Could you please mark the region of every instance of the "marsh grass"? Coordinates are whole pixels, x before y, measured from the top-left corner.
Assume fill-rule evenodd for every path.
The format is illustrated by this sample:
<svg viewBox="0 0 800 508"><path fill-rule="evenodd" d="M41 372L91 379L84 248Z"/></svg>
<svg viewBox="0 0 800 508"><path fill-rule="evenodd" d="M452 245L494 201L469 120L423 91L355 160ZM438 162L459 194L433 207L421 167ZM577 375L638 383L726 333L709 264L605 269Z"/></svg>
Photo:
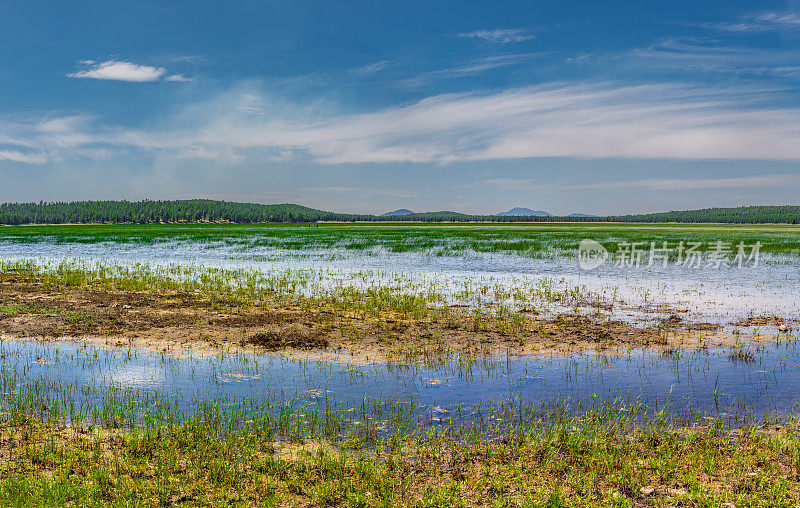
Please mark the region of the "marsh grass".
<svg viewBox="0 0 800 508"><path fill-rule="evenodd" d="M421 408L415 400L362 398L347 402L337 401L326 393L314 393L315 401L277 391L258 398L197 398L184 405L167 390L148 391L98 383L64 383L28 372L29 359L52 366L67 355L87 367L135 359L140 352L82 346L73 352L35 347L14 368L4 367L0 379L5 405L0 416L0 505L229 505L460 506L485 505L554 506L615 506L670 505L717 506L726 501L741 506L795 506L799 493L800 453L797 415L754 417L750 414L727 415L701 412L691 407L656 407L634 400L597 397L584 404L568 400L534 402L520 396L489 403ZM249 373L257 359L240 353L220 353ZM458 370L502 368L502 360L488 363L466 358ZM347 370L356 383L368 366L350 365ZM163 352L157 361L167 370L176 359ZM3 348L4 359L24 351L10 344ZM603 368L604 360L599 357L591 368Z"/></svg>
<svg viewBox="0 0 800 508"><path fill-rule="evenodd" d="M58 312L57 309L50 308L36 303L8 303L4 302L0 304L0 317L13 317L24 314L53 314Z"/></svg>
<svg viewBox="0 0 800 508"><path fill-rule="evenodd" d="M602 406L576 413L561 405L536 417L479 431L461 429L451 419L439 428L413 427L394 430L367 441L358 431L327 440L301 430L288 435L289 440L277 440L271 428L258 423L242 426L207 406L194 418L126 430L99 428L89 430L56 425L27 417L6 416L1 429L4 459L0 467L0 497L4 504L64 505L228 505L461 506L484 505L549 506L616 506L669 505L718 506L725 501L741 506L794 506L797 501L800 458L794 418L783 427L755 425L726 430L718 420L677 420L662 412L644 419L634 408L622 413L618 407ZM294 415L284 415L285 420L296 421Z"/></svg>
<svg viewBox="0 0 800 508"><path fill-rule="evenodd" d="M439 256L462 256L471 253L509 253L528 257L546 259L554 256L573 255L581 239L592 238L606 245L613 253L618 242L668 242L675 245L680 241L701 243L700 252L712 248L715 241L752 244L759 240L763 245L762 252L766 254L800 256L800 226L759 224L748 225L716 224L662 224L516 223L502 224L462 223L455 224L363 223L321 223L313 227L303 224L202 224L5 226L0 228L0 238L11 242L98 243L155 243L181 241L228 245L246 250L253 247L298 250L338 249L365 252L376 249L394 253L409 252L423 252Z"/></svg>
<svg viewBox="0 0 800 508"><path fill-rule="evenodd" d="M311 310L328 309L337 315L347 315L363 320L376 319L454 323L466 313L474 313L471 318L474 331L496 331L502 335L513 335L522 331L530 320L551 304L573 311L588 307L590 313L607 307L602 296L581 285L566 285L562 279L546 278L522 284L507 285L505 281L461 281L455 294L438 281L418 283L401 279L393 283L372 279L365 273L363 280L327 286L303 271L286 270L269 272L184 265L119 264L112 262L94 262L71 260L41 265L32 261L0 261L0 279L14 281L23 281L41 285L43 290L56 294L66 289L94 292L129 293L156 295L174 295L206 302L218 309L266 308L288 304ZM26 302L27 306L8 307L4 312L41 311ZM91 320L93 315L74 311L68 320Z"/></svg>
<svg viewBox="0 0 800 508"><path fill-rule="evenodd" d="M110 505L129 506L209 505L418 506L516 505L521 506L719 506L727 501L740 506L796 506L800 498L800 453L797 415L757 418L745 412L731 416L701 413L690 407L665 409L628 401L598 401L585 408L565 400L537 404L521 398L463 407L421 409L413 400L368 398L345 403L321 393L315 401L280 392L238 401L228 398L191 400L190 410L169 392L133 390L116 384L66 383L30 374L30 364L0 370L0 390L4 394L0 425L0 504L16 506ZM65 290L139 293L156 297L169 294L226 309L270 308L283 304L360 320L382 320L389 335L411 321L433 321L460 327L467 312L471 329L522 340L531 319L545 304L606 310L607 299L580 286L566 286L555 279L513 286L497 282L465 281L454 291L440 283L399 280L377 283L366 274L332 287L322 286L316 274L293 270L262 273L195 266L70 262L45 265L31 262L2 262L2 277L34 283L55 294ZM579 240L588 237L611 243L619 241L762 241L767 253L793 255L800 253L796 226L651 225L388 225L324 225L314 228L281 225L47 226L0 228L0 236L11 242L155 243L180 241L222 243L247 251L256 245L295 250L335 248L363 252L422 252L439 256L462 256L470 253L511 253L532 258L572 254ZM453 352L439 334L429 333L400 351L434 367ZM52 309L29 302L0 302L0 316L59 313L67 322L95 320L93 313ZM756 351L738 344L729 357L732 362L749 363ZM101 351L87 349L80 352L86 365L105 360ZM346 373L355 380L366 378L366 366L352 365ZM666 349L663 356L678 362L686 350ZM355 337L364 332L357 322L348 329ZM171 359L165 352L160 359L168 368ZM488 350L488 345L476 342L474 350ZM715 403L721 398L715 385Z"/></svg>

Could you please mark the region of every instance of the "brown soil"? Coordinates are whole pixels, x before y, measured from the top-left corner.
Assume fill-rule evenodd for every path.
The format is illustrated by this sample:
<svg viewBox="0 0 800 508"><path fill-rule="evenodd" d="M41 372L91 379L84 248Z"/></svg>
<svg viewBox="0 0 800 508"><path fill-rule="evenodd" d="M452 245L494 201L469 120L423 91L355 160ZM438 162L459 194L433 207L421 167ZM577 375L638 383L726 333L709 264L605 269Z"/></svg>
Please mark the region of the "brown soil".
<svg viewBox="0 0 800 508"><path fill-rule="evenodd" d="M741 320L735 323L735 326L747 327L758 326L777 326L783 323L785 319L775 316L757 316L755 317L749 317Z"/></svg>
<svg viewBox="0 0 800 508"><path fill-rule="evenodd" d="M721 329L722 327L721 325L714 323L701 322L699 323L692 323L687 325L687 329L691 331L716 331Z"/></svg>
<svg viewBox="0 0 800 508"><path fill-rule="evenodd" d="M34 277L15 278L13 273L0 274L0 335L14 337L78 338L95 337L117 345L178 345L185 347L231 346L271 350L298 349L323 349L354 354L376 353L382 356L421 356L459 352L470 354L556 352L568 352L588 349L603 350L660 345L671 346L692 342L685 333L633 326L615 321L599 321L579 316L561 316L555 319L526 316L521 319L504 319L465 308L450 308L440 312L433 311L423 320L407 319L396 316L366 317L306 300L261 303L250 307L226 307L205 299L202 294L173 292L168 294L105 291L65 286L54 287L43 284Z"/></svg>
<svg viewBox="0 0 800 508"><path fill-rule="evenodd" d="M323 349L327 348L329 344L327 339L319 333L312 334L307 330L299 328L284 329L282 333L274 330L262 331L254 334L246 339L245 343L261 347L268 350L274 351L288 348L303 349Z"/></svg>

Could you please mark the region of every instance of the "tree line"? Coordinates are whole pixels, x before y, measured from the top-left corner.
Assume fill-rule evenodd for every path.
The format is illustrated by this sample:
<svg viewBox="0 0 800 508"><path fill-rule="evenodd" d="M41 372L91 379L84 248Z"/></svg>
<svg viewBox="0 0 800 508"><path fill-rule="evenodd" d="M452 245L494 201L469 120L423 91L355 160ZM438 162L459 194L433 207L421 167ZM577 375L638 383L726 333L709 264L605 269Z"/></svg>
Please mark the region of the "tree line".
<svg viewBox="0 0 800 508"><path fill-rule="evenodd" d="M109 223L131 223L142 224L187 222L191 223L214 222L249 223L268 222L310 222L334 220L359 220L362 216L327 212L293 204L267 205L248 203L239 203L199 199L187 200L154 201L146 200L137 202L121 201L88 201L66 202L10 203L0 204L0 224L18 225L23 224Z"/></svg>
<svg viewBox="0 0 800 508"><path fill-rule="evenodd" d="M610 216L575 217L557 216L516 216L472 215L446 211L417 213L398 216L382 216L328 212L294 204L269 205L198 199L187 200L141 201L86 201L64 202L14 203L0 204L0 225L88 223L133 223L137 224L222 222L239 223L259 223L263 222L296 223L326 221L395 221L446 222L633 222L650 223L663 222L698 223L779 223L797 224L800 219L800 206L750 206L730 208L711 208L696 210Z"/></svg>

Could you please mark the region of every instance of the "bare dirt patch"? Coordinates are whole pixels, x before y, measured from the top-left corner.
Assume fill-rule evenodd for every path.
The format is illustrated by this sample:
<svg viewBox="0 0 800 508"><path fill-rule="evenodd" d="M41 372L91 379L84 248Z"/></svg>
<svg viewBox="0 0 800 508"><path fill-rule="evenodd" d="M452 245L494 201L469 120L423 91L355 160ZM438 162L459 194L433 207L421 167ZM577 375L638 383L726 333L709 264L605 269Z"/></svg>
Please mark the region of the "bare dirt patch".
<svg viewBox="0 0 800 508"><path fill-rule="evenodd" d="M745 327L760 326L778 326L784 323L784 319L777 316L755 316L742 319L735 323L735 326Z"/></svg>
<svg viewBox="0 0 800 508"><path fill-rule="evenodd" d="M0 273L0 334L12 337L76 338L103 337L108 344L146 346L158 345L202 348L223 345L273 351L325 349L341 353L410 357L460 353L477 355L507 352L522 354L543 352L566 353L588 349L601 351L638 347L687 345L693 341L685 327L680 332L670 326L638 327L617 321L596 319L577 315L566 315L546 319L528 314L502 316L469 308L436 308L420 319L386 312L365 316L349 309L311 300L287 299L249 304L223 305L198 292L166 292L160 293L102 290L96 288L45 285L33 275L21 276ZM680 319L671 319L667 324L683 326Z"/></svg>
<svg viewBox="0 0 800 508"><path fill-rule="evenodd" d="M318 349L324 349L328 347L328 340L323 336L310 330L305 327L292 326L292 327L276 330L261 331L254 334L245 339L244 343L254 345L271 351L275 351L289 348L309 350Z"/></svg>

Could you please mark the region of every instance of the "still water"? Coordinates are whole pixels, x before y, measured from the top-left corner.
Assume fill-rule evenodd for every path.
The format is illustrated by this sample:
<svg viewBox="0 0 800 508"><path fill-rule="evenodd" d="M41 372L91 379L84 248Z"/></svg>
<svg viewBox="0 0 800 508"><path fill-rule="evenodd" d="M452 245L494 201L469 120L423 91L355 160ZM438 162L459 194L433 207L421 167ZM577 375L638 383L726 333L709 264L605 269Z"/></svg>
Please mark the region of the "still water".
<svg viewBox="0 0 800 508"><path fill-rule="evenodd" d="M699 411L734 417L762 417L795 411L800 397L800 348L793 338L759 346L746 346L714 351L694 350L667 353L654 350L631 350L615 355L584 354L568 356L501 356L477 359L454 356L430 366L423 363L364 363L316 356L296 357L270 354L141 350L69 341L44 342L5 340L0 343L0 380L5 406L100 406L113 403L126 405L140 415L167 401L182 413L190 416L201 402L213 400L232 410L262 405L290 404L295 411L333 404L344 409L369 402L380 404L409 404L423 422L434 423L459 407L464 410L514 399L546 404L560 401L579 408L598 401L613 403L624 411L626 404L643 403L653 408L680 410L690 407Z"/></svg>
<svg viewBox="0 0 800 508"><path fill-rule="evenodd" d="M688 322L711 322L730 328L738 321L751 316L775 315L791 319L800 319L800 258L788 256L762 256L757 266L710 268L687 268L679 266L619 267L610 263L592 271L581 270L575 257L561 255L543 258L532 258L514 254L477 252L466 249L455 255L440 256L429 252L393 252L380 247L358 250L336 248L318 249L306 247L294 249L254 243L242 245L219 241L174 240L148 243L98 242L94 243L41 240L33 242L0 241L0 260L15 261L28 260L44 266L53 266L63 261L132 266L138 264L153 266L176 265L191 267L232 269L271 274L286 273L297 277L299 293L313 294L317 288L332 288L348 285L362 286L391 285L403 287L410 291L436 290L453 302L479 306L488 303L515 303L493 301L492 288L528 290L546 284L555 291L578 289L611 310L602 312L615 319L641 324L650 324L666 317L676 308L690 309L684 317ZM547 300L536 302L537 308L544 316L567 312L597 312L597 308L589 305L564 305ZM479 296L458 302L458 294L471 287Z"/></svg>

